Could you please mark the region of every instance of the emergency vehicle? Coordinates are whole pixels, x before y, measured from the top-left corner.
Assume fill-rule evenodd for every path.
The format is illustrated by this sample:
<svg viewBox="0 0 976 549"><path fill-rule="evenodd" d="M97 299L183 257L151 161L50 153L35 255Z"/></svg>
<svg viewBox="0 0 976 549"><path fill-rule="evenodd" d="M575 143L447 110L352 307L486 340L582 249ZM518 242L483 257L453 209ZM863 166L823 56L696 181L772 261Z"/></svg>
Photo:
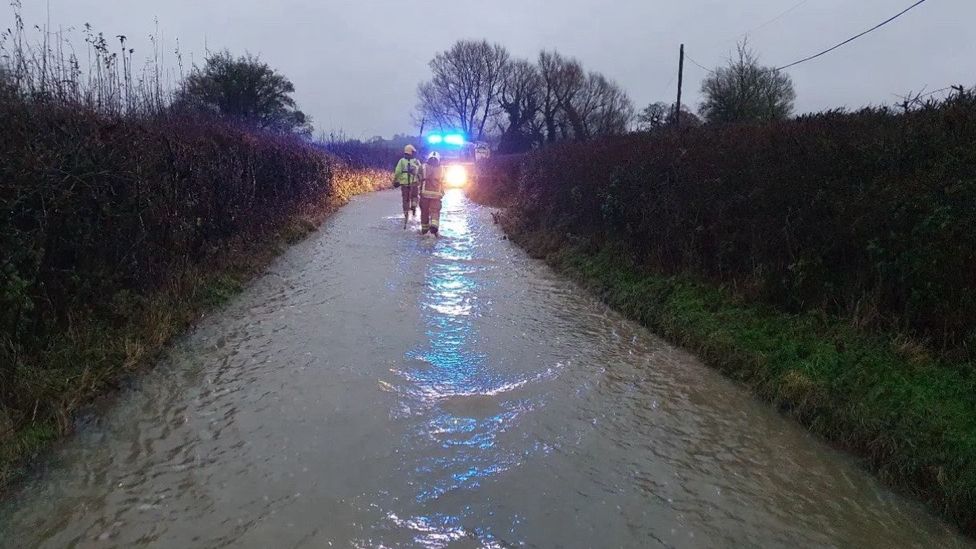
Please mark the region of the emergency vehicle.
<svg viewBox="0 0 976 549"><path fill-rule="evenodd" d="M427 152L437 152L440 157L440 161L445 170L445 182L448 187L457 188L464 187L474 180L476 163L486 159L490 156L490 150L487 144L482 142L469 142L462 133L432 133L425 137Z"/></svg>

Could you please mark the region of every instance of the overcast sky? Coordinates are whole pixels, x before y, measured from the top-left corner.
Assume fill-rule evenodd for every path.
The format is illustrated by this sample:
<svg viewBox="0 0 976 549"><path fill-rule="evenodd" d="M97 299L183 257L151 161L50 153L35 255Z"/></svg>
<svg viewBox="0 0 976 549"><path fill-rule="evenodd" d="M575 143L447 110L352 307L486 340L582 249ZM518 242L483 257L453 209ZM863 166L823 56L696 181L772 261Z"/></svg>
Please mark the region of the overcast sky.
<svg viewBox="0 0 976 549"><path fill-rule="evenodd" d="M514 56L534 58L540 49L556 49L621 83L639 107L654 101L674 101L678 45L684 41L690 57L709 68L722 63L744 32L765 63L780 66L821 50L878 23L910 5L914 0L624 0L455 0L451 1L325 0L49 0L51 27L80 27L87 22L107 35L128 34L138 55L150 52L148 37L157 19L170 51L178 37L187 58L201 59L205 48L254 53L294 81L300 106L313 117L317 130L343 130L350 136L366 137L412 131L410 116L417 84L428 76L427 61L460 38L484 38L504 44ZM976 0L929 0L896 21L831 54L791 69L798 97L797 111L812 111L841 106L851 107L897 101L896 94L923 89L934 90L954 83L976 84ZM689 62L685 68L685 102L696 108L703 71ZM48 0L21 0L28 25L45 23ZM11 10L2 10L0 21L5 28L12 25Z"/></svg>

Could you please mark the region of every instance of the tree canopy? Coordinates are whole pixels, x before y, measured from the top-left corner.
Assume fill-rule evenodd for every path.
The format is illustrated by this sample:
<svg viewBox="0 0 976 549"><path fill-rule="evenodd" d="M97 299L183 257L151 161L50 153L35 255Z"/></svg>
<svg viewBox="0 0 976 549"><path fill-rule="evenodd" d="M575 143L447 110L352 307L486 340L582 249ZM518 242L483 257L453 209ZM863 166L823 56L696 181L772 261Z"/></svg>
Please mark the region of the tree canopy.
<svg viewBox="0 0 976 549"><path fill-rule="evenodd" d="M733 122L768 121L786 118L791 115L796 96L791 79L788 75L773 68L760 65L757 56L743 43L738 46L736 58L730 58L727 66L718 68L703 81L701 91L705 98L698 111L709 122Z"/></svg>
<svg viewBox="0 0 976 549"><path fill-rule="evenodd" d="M484 136L486 124L498 106L498 96L502 86L509 57L508 51L500 45L481 41L462 40L454 44L451 49L436 55L430 64L433 79L420 85L419 91L420 107L429 122L439 126L459 129L472 138L480 140Z"/></svg>
<svg viewBox="0 0 976 549"><path fill-rule="evenodd" d="M601 135L626 133L633 117L633 104L620 86L599 72L586 72L580 62L553 51L541 52L536 63L521 59L513 59L504 47L484 41L459 41L450 49L436 55L430 64L433 77L418 87L418 119L422 126L461 130L472 139L483 140L490 131L499 137L499 150L515 152L561 140L585 140Z"/></svg>
<svg viewBox="0 0 976 549"><path fill-rule="evenodd" d="M668 104L664 102L656 102L650 104L639 112L636 117L636 130L642 132L651 132L662 129L675 124L675 108L674 104ZM682 104L681 109L680 123L682 127L695 127L703 125L701 119L689 109L688 105Z"/></svg>
<svg viewBox="0 0 976 549"><path fill-rule="evenodd" d="M197 67L185 78L177 95L175 104L177 108L208 111L274 132L308 134L312 131L310 119L298 108L292 96L295 90L291 81L254 56L248 55L235 58L228 51L210 54L202 67Z"/></svg>

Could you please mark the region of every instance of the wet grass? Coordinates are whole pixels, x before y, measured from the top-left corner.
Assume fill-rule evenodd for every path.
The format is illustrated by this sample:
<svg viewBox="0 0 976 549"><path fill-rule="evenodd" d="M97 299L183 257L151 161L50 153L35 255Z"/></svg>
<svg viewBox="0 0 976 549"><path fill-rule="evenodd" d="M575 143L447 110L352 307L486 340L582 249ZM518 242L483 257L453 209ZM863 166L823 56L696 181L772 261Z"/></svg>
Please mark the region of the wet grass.
<svg viewBox="0 0 976 549"><path fill-rule="evenodd" d="M751 302L737 295L732 289L684 276L665 276L640 269L626 259L628 255L610 244L598 247L573 244L563 236L544 231L521 232L510 224L507 229L513 241L601 296L607 304L672 342L696 352L705 363L746 384L759 395L825 439L857 455L884 482L923 501L971 535L976 534L976 381L972 364L950 364L932 356L923 348L895 335L868 334L854 328L849 321L819 313L789 314Z"/></svg>
<svg viewBox="0 0 976 549"><path fill-rule="evenodd" d="M259 239L245 238L236 239L205 263L193 266L177 279L173 279L149 295L119 294L113 306L124 322L110 321L80 312L64 332L47 340L44 347L18 359L20 373L31 377L20 382L38 401L34 417L18 425L0 416L0 494L25 475L36 458L54 443L73 430L75 417L96 399L107 398L131 375L150 366L170 341L241 292L251 280L260 275L276 256L317 229L328 216L355 195L376 190L388 184L388 174L367 170L340 170L336 175L333 193L306 207L282 226ZM55 409L57 413L42 413L44 409Z"/></svg>

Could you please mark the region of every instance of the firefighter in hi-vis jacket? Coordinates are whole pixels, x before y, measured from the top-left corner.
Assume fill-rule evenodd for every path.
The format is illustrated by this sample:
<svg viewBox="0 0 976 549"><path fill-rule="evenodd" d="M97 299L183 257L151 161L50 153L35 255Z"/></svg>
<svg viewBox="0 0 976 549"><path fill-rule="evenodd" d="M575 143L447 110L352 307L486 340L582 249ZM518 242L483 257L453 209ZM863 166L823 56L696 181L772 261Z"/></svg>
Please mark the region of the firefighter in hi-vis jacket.
<svg viewBox="0 0 976 549"><path fill-rule="evenodd" d="M440 163L440 158L437 152L432 152L429 157L423 169L420 191L421 229L421 234L431 233L436 236L439 232L440 213L444 194L444 169Z"/></svg>
<svg viewBox="0 0 976 549"><path fill-rule="evenodd" d="M417 148L408 144L404 149L404 156L398 162L395 168L393 186L401 190L404 219L404 229L406 229L411 212L415 218L423 167L419 159L415 158Z"/></svg>

